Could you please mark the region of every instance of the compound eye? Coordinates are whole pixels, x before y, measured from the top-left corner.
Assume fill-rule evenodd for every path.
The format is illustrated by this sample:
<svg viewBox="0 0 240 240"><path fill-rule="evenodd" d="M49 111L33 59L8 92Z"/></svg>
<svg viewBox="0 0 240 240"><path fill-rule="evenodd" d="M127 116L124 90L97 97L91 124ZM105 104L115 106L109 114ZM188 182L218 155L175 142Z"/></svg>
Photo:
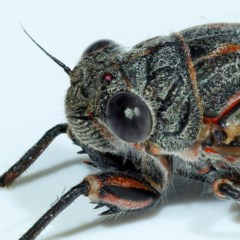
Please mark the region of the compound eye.
<svg viewBox="0 0 240 240"><path fill-rule="evenodd" d="M111 44L113 43L113 41L105 39L101 40L99 40L93 43L84 51L84 55L86 55L90 54L95 51L103 49L107 47Z"/></svg>
<svg viewBox="0 0 240 240"><path fill-rule="evenodd" d="M110 98L107 103L106 108L106 120L109 127L118 137L128 142L139 142L143 141L150 135L152 128L152 116L150 111L147 105L142 101L140 97L130 92L123 91L117 93Z"/></svg>

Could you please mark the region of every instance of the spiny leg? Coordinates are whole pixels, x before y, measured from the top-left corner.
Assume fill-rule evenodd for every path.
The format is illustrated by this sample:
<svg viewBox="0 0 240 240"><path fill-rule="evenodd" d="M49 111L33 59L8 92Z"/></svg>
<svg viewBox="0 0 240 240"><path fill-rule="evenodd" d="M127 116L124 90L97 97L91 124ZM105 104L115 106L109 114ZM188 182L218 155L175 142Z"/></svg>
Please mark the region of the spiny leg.
<svg viewBox="0 0 240 240"><path fill-rule="evenodd" d="M85 178L82 182L71 189L59 199L57 203L52 206L19 240L32 240L36 238L52 220L68 206L78 197L81 195L88 196L92 202L97 204L96 208L106 206L110 209L100 215L115 214L121 212L127 212L142 211L149 208L157 203L161 196L161 194L147 181L140 175L136 173L127 174L112 172L107 173L103 173L96 175L91 175Z"/></svg>
<svg viewBox="0 0 240 240"><path fill-rule="evenodd" d="M135 170L136 168L131 158L125 157L124 158L120 155L108 152L101 152L94 149L78 141L71 131L71 129L68 129L68 135L74 143L82 148L83 149L77 153L82 154L87 153L90 159L91 160L85 160L84 163L96 168L97 168L104 172L105 171L115 171L113 170L120 171L124 171L133 169Z"/></svg>
<svg viewBox="0 0 240 240"><path fill-rule="evenodd" d="M215 180L212 186L214 194L219 198L224 199L229 198L239 202L240 200L240 185L239 176L234 176L230 175L232 176L216 179L218 180Z"/></svg>
<svg viewBox="0 0 240 240"><path fill-rule="evenodd" d="M232 200L240 201L240 189L238 189L237 189L232 186L228 184L222 184L219 189L221 193L228 197L234 199ZM239 188L239 186L237 187Z"/></svg>
<svg viewBox="0 0 240 240"><path fill-rule="evenodd" d="M52 206L32 227L18 240L31 240L35 239L50 222L61 212L68 206L78 197L81 195L86 195L87 197L89 190L89 183L86 181L84 181L79 184L75 186L72 188L59 199L57 203Z"/></svg>
<svg viewBox="0 0 240 240"><path fill-rule="evenodd" d="M90 148L85 145L81 144L77 144L80 145L83 150L83 152L88 154L90 160L85 160L84 163L99 169L104 172L105 171L115 171L119 172L120 171L122 172L132 170L136 171L136 167L133 162L131 158L123 158L122 156L107 152L101 152ZM78 153L82 153L82 150L81 152Z"/></svg>
<svg viewBox="0 0 240 240"><path fill-rule="evenodd" d="M3 187L11 185L30 165L34 163L34 162L42 153L49 145L59 134L66 133L67 131L68 125L66 124L59 124L48 130L36 144L26 152L20 160L16 163L7 171L1 176L0 177L0 187Z"/></svg>

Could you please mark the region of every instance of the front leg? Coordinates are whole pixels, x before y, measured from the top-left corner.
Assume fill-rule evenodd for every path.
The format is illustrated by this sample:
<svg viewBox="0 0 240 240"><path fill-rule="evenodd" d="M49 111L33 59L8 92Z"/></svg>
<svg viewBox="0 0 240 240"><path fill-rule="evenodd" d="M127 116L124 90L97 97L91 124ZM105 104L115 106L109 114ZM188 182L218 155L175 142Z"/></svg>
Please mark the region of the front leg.
<svg viewBox="0 0 240 240"><path fill-rule="evenodd" d="M83 144L77 144L80 145L83 150L78 153L87 153L90 159L91 160L85 160L84 163L97 168L104 172L107 171L115 171L122 172L127 171L132 169L132 170L136 171L136 167L133 162L131 158L123 158L122 156L107 152L101 152L91 148Z"/></svg>
<svg viewBox="0 0 240 240"><path fill-rule="evenodd" d="M52 220L68 206L78 197L81 195L88 196L92 202L97 204L96 208L106 206L110 209L100 215L105 215L130 212L129 213L146 210L157 204L162 194L154 188L141 174L135 173L131 173L127 174L114 172L108 172L95 175L91 175L87 177L79 184L73 187L58 200L19 240L32 240L36 238Z"/></svg>
<svg viewBox="0 0 240 240"><path fill-rule="evenodd" d="M35 144L23 155L21 159L17 162L8 170L3 174L0 177L0 187L6 187L12 184L17 178L21 176L21 174L31 166L55 138L59 135L63 133L67 133L68 128L68 124L58 124L47 131L36 144Z"/></svg>
<svg viewBox="0 0 240 240"><path fill-rule="evenodd" d="M157 203L161 195L161 193L154 188L150 182L146 179L137 173L127 174L111 172L109 173L103 173L99 175L89 175L86 179L89 183L91 187L89 197L92 202L97 204L97 207L107 206L110 209L100 214L103 215L131 212L142 211L148 209Z"/></svg>

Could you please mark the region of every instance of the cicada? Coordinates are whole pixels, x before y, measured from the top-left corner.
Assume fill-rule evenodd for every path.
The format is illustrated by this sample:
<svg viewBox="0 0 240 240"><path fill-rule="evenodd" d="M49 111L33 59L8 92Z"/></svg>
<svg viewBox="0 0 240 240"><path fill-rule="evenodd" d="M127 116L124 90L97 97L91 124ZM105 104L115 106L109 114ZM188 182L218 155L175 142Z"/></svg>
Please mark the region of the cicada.
<svg viewBox="0 0 240 240"><path fill-rule="evenodd" d="M108 215L146 211L157 205L166 194L173 176L178 175L202 181L210 187L217 198L240 200L240 35L240 24L222 24L209 24L195 27L164 37L155 37L137 44L128 51L123 47L111 40L101 40L94 43L85 50L75 68L71 69L47 52L25 31L34 43L39 47L53 60L64 69L70 78L70 86L65 97L65 110L67 123L59 124L48 130L38 142L13 166L0 177L0 187L9 186L29 167L59 134L64 133L76 144L82 148L81 152L89 154L89 160L84 162L99 169L99 173L87 176L82 181L67 192L22 236L21 240L34 240L48 224L62 211L81 195L88 196L97 207L105 206L109 209L101 214Z"/></svg>

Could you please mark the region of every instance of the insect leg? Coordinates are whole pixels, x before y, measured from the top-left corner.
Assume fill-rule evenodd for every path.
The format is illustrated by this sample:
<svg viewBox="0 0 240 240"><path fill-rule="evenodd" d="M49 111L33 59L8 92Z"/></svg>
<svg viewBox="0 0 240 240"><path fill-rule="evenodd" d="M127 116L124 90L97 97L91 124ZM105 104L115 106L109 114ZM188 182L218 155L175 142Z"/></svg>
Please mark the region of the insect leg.
<svg viewBox="0 0 240 240"><path fill-rule="evenodd" d="M109 209L100 215L111 215L113 214L130 212L130 213L147 210L157 203L163 193L152 184L151 180L145 177L138 173L125 173L109 172L107 173L103 173L99 175L91 175L86 178L89 182L91 186L89 197L92 202L97 204L96 208L104 206L108 207Z"/></svg>
<svg viewBox="0 0 240 240"><path fill-rule="evenodd" d="M86 197L89 193L90 187L89 181L84 180L79 184L77 185L72 188L59 199L56 204L53 205L36 223L18 240L31 240L35 239L50 222L60 213L67 207L78 197L81 195L85 195Z"/></svg>
<svg viewBox="0 0 240 240"><path fill-rule="evenodd" d="M85 161L83 162L87 164L97 168L101 170L102 171L114 171L121 172L129 170L134 169L136 168L134 164L130 158L124 158L118 155L112 153L106 152L101 152L94 149L92 149L82 144L81 145L79 144L86 154L87 153L89 156L90 160Z"/></svg>
<svg viewBox="0 0 240 240"><path fill-rule="evenodd" d="M232 176L228 178L221 178L214 181L213 186L213 191L216 196L223 199L230 198L236 201L240 201L240 182L236 180L233 179Z"/></svg>
<svg viewBox="0 0 240 240"><path fill-rule="evenodd" d="M135 173L128 174L112 172L102 173L96 175L91 175L86 177L82 182L71 189L66 193L35 223L19 240L34 240L48 224L78 197L81 195L88 196L92 202L97 204L96 208L104 206L108 207L110 209L100 215L115 214L121 212L133 212L147 209L156 204L161 195L161 193L154 188L150 183L141 176L141 174Z"/></svg>
<svg viewBox="0 0 240 240"><path fill-rule="evenodd" d="M90 160L85 160L84 163L97 168L104 172L107 171L117 171L117 172L129 170L136 170L136 167L131 158L125 157L124 158L120 155L108 152L102 152L92 148L78 141L74 135L73 134L70 128L69 128L67 133L70 138L73 142L74 143L82 148L82 150L78 152L80 154L85 153L89 155Z"/></svg>
<svg viewBox="0 0 240 240"><path fill-rule="evenodd" d="M20 160L16 163L7 171L1 176L0 177L0 187L3 187L11 185L32 163L36 160L49 145L59 134L68 132L67 131L68 125L66 124L59 124L48 130L36 144L26 152Z"/></svg>

